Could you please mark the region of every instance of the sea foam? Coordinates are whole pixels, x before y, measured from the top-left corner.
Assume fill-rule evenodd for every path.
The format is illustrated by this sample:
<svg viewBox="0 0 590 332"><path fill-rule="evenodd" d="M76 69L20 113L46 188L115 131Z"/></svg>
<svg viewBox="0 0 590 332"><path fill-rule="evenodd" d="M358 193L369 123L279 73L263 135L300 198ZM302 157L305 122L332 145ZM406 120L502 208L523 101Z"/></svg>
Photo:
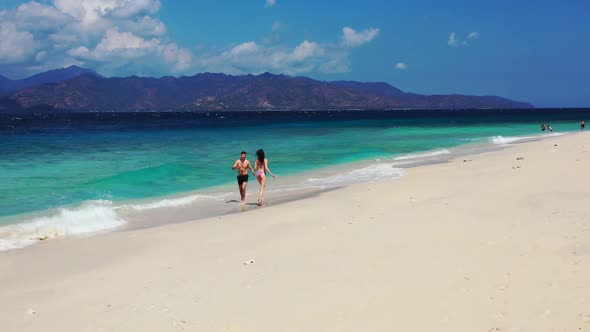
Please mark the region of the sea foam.
<svg viewBox="0 0 590 332"><path fill-rule="evenodd" d="M363 183L400 178L404 174L401 169L393 167L392 164L382 163L380 164L376 164L353 170L348 172L334 175L322 178L310 178L305 181L306 185L322 187L335 187L358 183Z"/></svg>
<svg viewBox="0 0 590 332"><path fill-rule="evenodd" d="M395 161L404 160L415 159L432 157L451 153L452 152L446 149L439 149L441 150L436 150L427 152L414 154L404 155L397 157L394 158Z"/></svg>
<svg viewBox="0 0 590 332"><path fill-rule="evenodd" d="M494 136L490 138L490 141L495 144L500 145L505 145L517 142L519 141L535 139L541 139L551 137L556 137L561 136L566 134L564 133L560 133L554 132L556 133L548 133L540 135L532 136Z"/></svg>
<svg viewBox="0 0 590 332"><path fill-rule="evenodd" d="M0 251L22 248L42 240L75 235L81 235L97 233L107 231L125 225L126 221L119 217L116 213L111 202L106 200L98 200L96 201L88 201L76 208L62 208L52 215L39 217L27 220L21 223L8 225L0 227Z"/></svg>
<svg viewBox="0 0 590 332"><path fill-rule="evenodd" d="M198 201L207 200L219 200L224 198L230 194L224 193L226 194L212 195L199 195L199 194L182 197L161 199L161 200L139 204L128 204L117 207L114 209L122 209L145 210L149 210L163 208L176 207L180 207L190 205Z"/></svg>
<svg viewBox="0 0 590 332"><path fill-rule="evenodd" d="M514 143L518 141L530 139L531 139L535 138L531 136L516 136L512 137L508 136L509 137L499 136L495 136L490 138L490 141L495 144L500 145L504 145Z"/></svg>

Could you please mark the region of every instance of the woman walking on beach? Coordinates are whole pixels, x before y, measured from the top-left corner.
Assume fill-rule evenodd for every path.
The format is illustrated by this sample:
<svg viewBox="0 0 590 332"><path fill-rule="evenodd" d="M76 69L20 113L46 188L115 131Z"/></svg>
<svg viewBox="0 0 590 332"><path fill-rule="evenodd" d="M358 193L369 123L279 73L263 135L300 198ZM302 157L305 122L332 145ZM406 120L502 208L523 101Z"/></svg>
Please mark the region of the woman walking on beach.
<svg viewBox="0 0 590 332"><path fill-rule="evenodd" d="M263 203L263 197L266 184L267 177L265 176L267 171L273 178L277 177L272 173L268 167L268 161L265 156L265 152L261 149L256 152L257 158L255 162L256 177L260 185L260 190L258 204L260 207Z"/></svg>

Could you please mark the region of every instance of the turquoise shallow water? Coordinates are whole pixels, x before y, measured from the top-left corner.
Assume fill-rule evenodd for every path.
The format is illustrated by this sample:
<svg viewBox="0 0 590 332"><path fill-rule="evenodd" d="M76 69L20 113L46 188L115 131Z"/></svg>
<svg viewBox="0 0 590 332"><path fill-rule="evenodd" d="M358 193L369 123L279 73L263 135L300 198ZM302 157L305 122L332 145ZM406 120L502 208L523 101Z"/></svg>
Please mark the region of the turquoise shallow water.
<svg viewBox="0 0 590 332"><path fill-rule="evenodd" d="M490 111L476 114L456 111L417 116L402 112L298 112L292 115L281 112L200 113L192 115L171 113L125 114L3 115L0 119L0 218L100 199L114 202L176 194L233 182L236 174L230 169L242 149L248 151L252 161L257 148L265 148L272 171L283 176L355 161L390 157L488 140L495 136L516 136L539 134L540 121L550 121L557 132L578 131L579 119L588 114L587 110L569 111L552 110L533 113L510 111Z"/></svg>

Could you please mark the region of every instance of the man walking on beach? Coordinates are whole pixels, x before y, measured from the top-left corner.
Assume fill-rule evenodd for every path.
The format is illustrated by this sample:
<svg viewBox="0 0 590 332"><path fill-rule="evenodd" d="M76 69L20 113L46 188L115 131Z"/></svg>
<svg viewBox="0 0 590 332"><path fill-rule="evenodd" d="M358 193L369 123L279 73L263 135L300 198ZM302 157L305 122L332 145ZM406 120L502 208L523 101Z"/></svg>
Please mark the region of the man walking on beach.
<svg viewBox="0 0 590 332"><path fill-rule="evenodd" d="M250 162L246 159L246 152L242 150L241 154L240 159L236 160L231 170L238 170L237 180L241 198L241 203L245 205L246 191L248 180L248 170L250 170L254 176L255 174L254 170L252 167Z"/></svg>

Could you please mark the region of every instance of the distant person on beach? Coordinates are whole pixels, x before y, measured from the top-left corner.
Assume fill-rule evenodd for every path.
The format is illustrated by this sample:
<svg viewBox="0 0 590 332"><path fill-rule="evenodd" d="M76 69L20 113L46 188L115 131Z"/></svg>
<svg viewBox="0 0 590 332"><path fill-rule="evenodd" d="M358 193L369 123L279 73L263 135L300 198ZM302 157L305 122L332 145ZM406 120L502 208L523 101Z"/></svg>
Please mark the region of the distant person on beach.
<svg viewBox="0 0 590 332"><path fill-rule="evenodd" d="M247 154L244 150L241 153L240 159L236 160L231 170L238 170L237 180L241 198L241 203L245 205L246 194L246 190L249 176L248 171L249 170L255 175L254 169L252 167L250 162L246 159Z"/></svg>
<svg viewBox="0 0 590 332"><path fill-rule="evenodd" d="M581 121L580 126L582 131L586 130L585 129L585 121Z"/></svg>
<svg viewBox="0 0 590 332"><path fill-rule="evenodd" d="M544 123L541 125L541 129L543 133L546 129L546 125Z"/></svg>
<svg viewBox="0 0 590 332"><path fill-rule="evenodd" d="M547 128L549 132L552 132L553 130L552 126L549 124L548 124Z"/></svg>
<svg viewBox="0 0 590 332"><path fill-rule="evenodd" d="M267 177L265 176L267 171L273 178L277 177L272 173L268 167L268 161L265 156L265 152L261 149L256 152L257 158L255 162L256 177L260 185L260 188L258 204L260 207L263 203L263 197L266 184Z"/></svg>

